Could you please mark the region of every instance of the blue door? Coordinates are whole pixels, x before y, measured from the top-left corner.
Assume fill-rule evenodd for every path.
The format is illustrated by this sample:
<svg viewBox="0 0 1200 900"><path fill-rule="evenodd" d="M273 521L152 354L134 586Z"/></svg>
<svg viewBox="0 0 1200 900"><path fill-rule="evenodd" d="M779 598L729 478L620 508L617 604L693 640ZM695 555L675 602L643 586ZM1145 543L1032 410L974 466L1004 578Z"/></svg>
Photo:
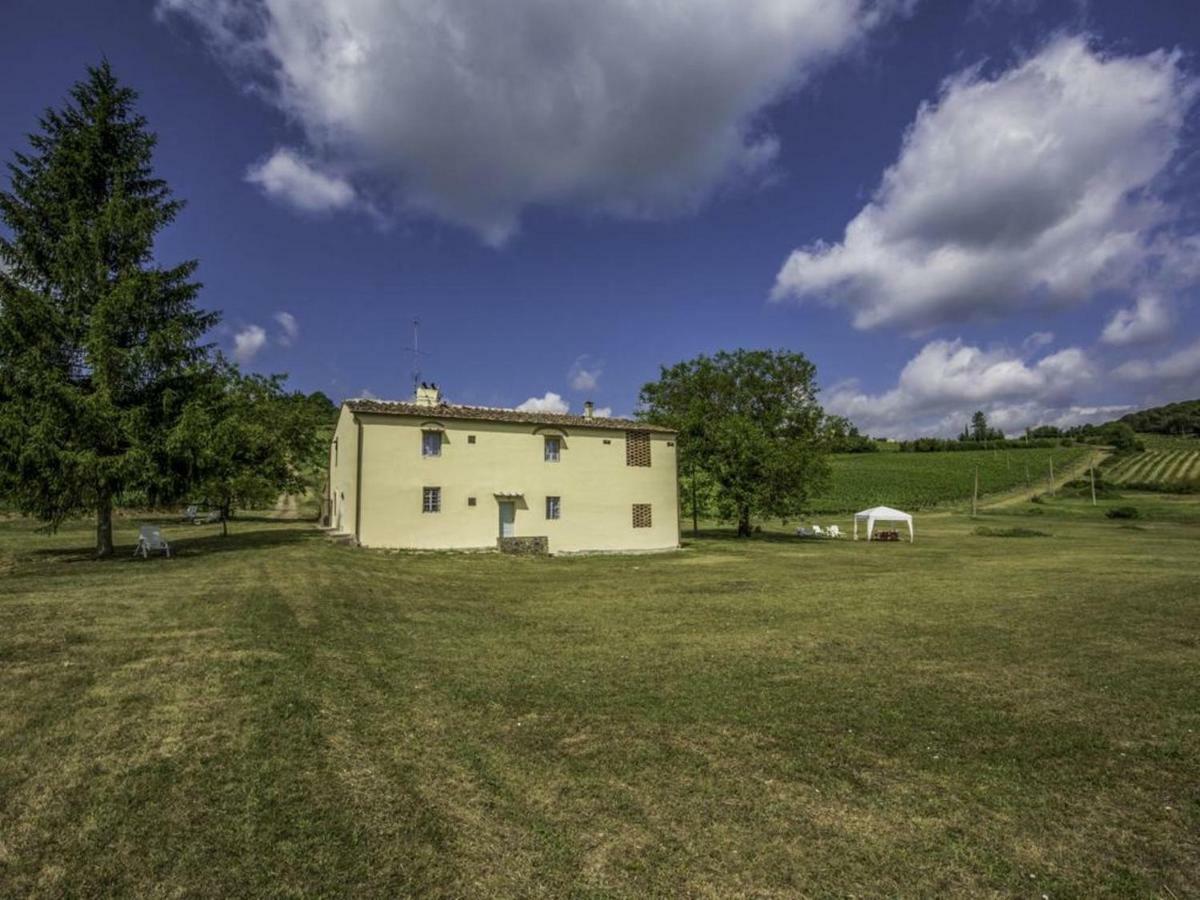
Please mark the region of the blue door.
<svg viewBox="0 0 1200 900"><path fill-rule="evenodd" d="M500 537L511 537L515 535L515 503L511 501L499 501L500 517Z"/></svg>

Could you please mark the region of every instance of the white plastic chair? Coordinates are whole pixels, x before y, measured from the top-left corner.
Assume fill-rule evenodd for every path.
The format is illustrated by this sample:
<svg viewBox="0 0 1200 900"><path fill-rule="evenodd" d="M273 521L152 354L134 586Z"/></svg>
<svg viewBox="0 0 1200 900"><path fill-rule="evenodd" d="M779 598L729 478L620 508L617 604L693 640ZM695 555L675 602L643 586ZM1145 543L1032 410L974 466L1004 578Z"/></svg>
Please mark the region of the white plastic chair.
<svg viewBox="0 0 1200 900"><path fill-rule="evenodd" d="M814 536L813 532L809 529L801 526L797 528L795 534L801 537L812 537Z"/></svg>
<svg viewBox="0 0 1200 900"><path fill-rule="evenodd" d="M835 524L828 527L827 532L829 537L836 538L840 538L841 534L840 527Z"/></svg>
<svg viewBox="0 0 1200 900"><path fill-rule="evenodd" d="M166 557L170 558L170 548L168 542L162 538L159 528L142 525L139 530L139 537L137 545L134 550L134 556L141 554L145 560L151 552L162 551Z"/></svg>
<svg viewBox="0 0 1200 900"><path fill-rule="evenodd" d="M184 510L183 517L184 521L189 522L194 522L199 514L198 506L194 505L190 505Z"/></svg>
<svg viewBox="0 0 1200 900"><path fill-rule="evenodd" d="M812 533L816 536L822 537L826 536L826 532L819 525L815 524L812 527Z"/></svg>

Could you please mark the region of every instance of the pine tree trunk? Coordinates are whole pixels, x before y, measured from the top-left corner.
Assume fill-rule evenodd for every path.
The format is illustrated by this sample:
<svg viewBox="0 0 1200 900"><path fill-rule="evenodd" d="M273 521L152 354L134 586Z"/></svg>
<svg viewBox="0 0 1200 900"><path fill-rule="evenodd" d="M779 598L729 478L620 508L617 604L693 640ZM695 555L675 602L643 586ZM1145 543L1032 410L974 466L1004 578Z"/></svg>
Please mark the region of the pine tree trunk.
<svg viewBox="0 0 1200 900"><path fill-rule="evenodd" d="M96 542L96 558L107 558L114 555L114 550L112 532L112 499L108 493L102 492L98 498L97 507Z"/></svg>
<svg viewBox="0 0 1200 900"><path fill-rule="evenodd" d="M737 533L738 537L747 537L751 536L750 510L747 506L739 511L739 517Z"/></svg>

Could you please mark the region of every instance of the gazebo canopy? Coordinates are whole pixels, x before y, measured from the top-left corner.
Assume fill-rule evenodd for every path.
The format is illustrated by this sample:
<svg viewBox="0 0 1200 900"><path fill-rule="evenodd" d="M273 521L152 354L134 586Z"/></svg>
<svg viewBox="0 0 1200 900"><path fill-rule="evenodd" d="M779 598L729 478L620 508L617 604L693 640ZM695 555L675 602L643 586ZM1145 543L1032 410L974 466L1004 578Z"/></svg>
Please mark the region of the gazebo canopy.
<svg viewBox="0 0 1200 900"><path fill-rule="evenodd" d="M912 515L896 509L884 506L880 506L861 511L854 515L854 538L857 539L858 525L860 521L866 521L867 541L871 540L871 535L876 521L895 522L903 522L907 524L910 536L910 543L914 540L913 519Z"/></svg>

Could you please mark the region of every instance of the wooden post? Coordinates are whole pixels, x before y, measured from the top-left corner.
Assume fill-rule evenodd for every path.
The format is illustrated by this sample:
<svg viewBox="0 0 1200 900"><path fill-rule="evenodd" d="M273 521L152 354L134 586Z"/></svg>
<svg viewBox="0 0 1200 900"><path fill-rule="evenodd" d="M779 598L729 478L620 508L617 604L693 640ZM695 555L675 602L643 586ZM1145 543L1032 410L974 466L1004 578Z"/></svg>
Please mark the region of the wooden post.
<svg viewBox="0 0 1200 900"><path fill-rule="evenodd" d="M1026 487L1028 488L1031 486L1028 459L1025 462L1025 479Z"/></svg>
<svg viewBox="0 0 1200 900"><path fill-rule="evenodd" d="M696 498L695 464L693 462L691 466L691 494L693 513L693 537L698 536L698 512Z"/></svg>
<svg viewBox="0 0 1200 900"><path fill-rule="evenodd" d="M979 481L979 470L977 465L975 470L974 489L972 501L972 516L973 518L977 516L977 505Z"/></svg>
<svg viewBox="0 0 1200 900"><path fill-rule="evenodd" d="M1049 494L1054 495L1055 491L1053 461L1052 456L1049 459L1049 477L1050 481L1049 486Z"/></svg>
<svg viewBox="0 0 1200 900"><path fill-rule="evenodd" d="M1094 463L1089 460L1089 467L1091 479L1091 497L1092 505L1096 506L1095 476L1094 473Z"/></svg>

